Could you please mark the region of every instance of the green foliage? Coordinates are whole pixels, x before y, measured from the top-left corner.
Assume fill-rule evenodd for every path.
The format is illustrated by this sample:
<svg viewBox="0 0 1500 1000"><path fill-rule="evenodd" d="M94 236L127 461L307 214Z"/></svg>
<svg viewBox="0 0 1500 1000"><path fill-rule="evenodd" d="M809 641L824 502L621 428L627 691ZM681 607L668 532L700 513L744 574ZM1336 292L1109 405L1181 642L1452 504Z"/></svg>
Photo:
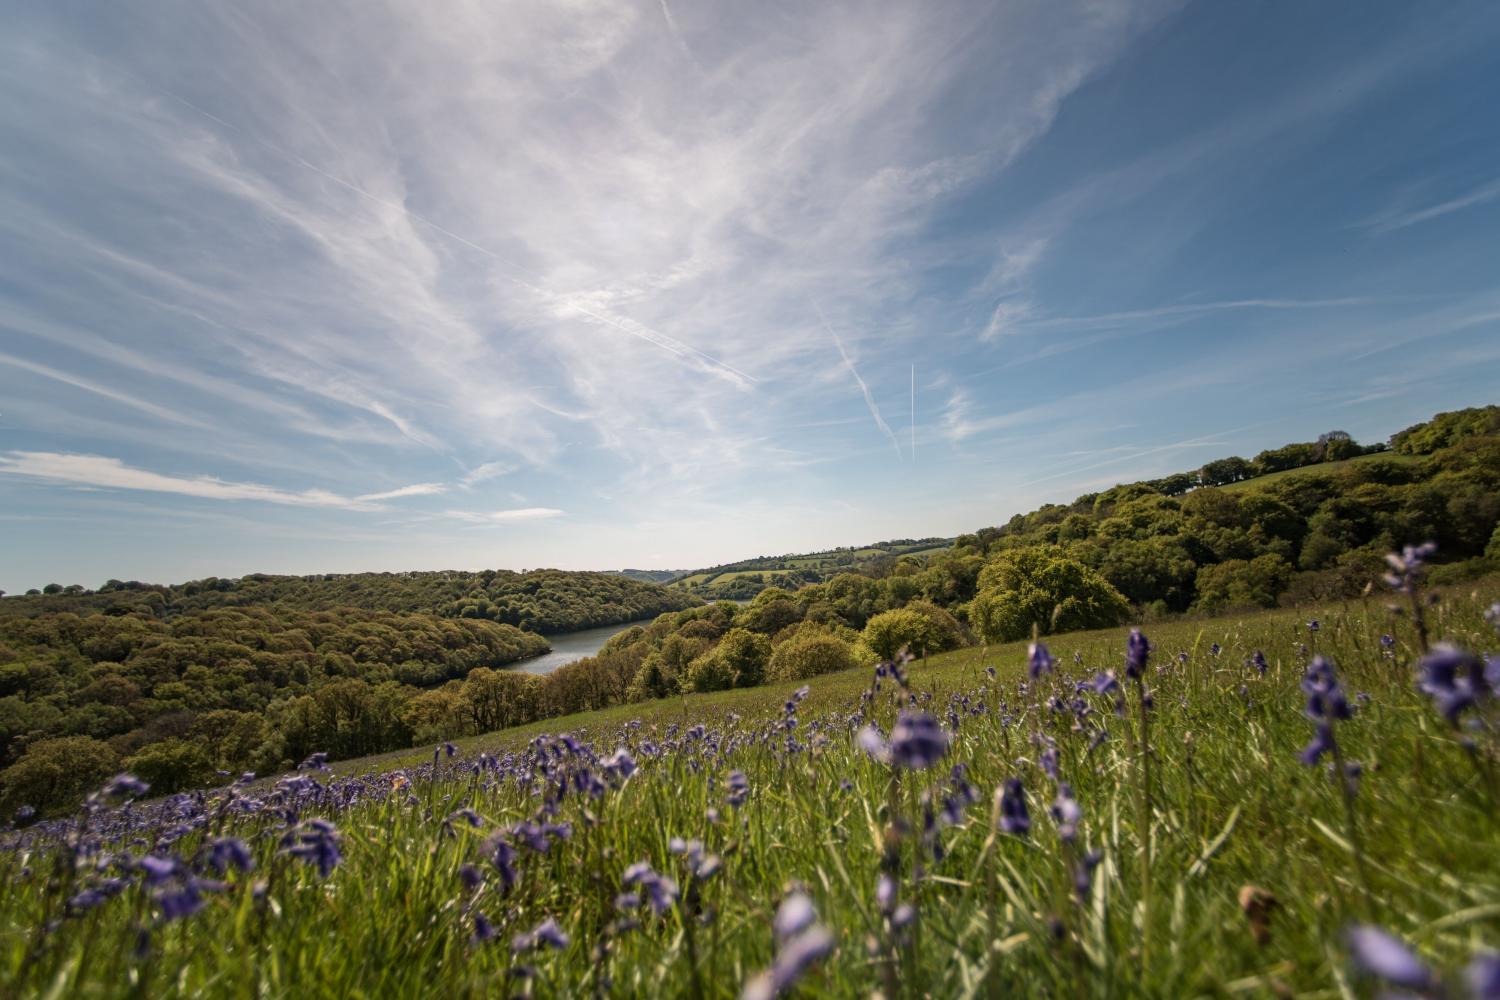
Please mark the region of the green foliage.
<svg viewBox="0 0 1500 1000"><path fill-rule="evenodd" d="M1425 455L1454 445L1469 437L1500 435L1500 404L1440 413L1429 420L1405 429L1392 436L1391 443L1393 449L1402 454Z"/></svg>
<svg viewBox="0 0 1500 1000"><path fill-rule="evenodd" d="M1130 609L1125 597L1097 572L1067 555L1058 546L1038 546L1003 552L988 563L979 578L980 592L968 609L970 622L987 641L1012 641L1025 637L1035 628L1043 634L1109 626L1125 621Z"/></svg>
<svg viewBox="0 0 1500 1000"><path fill-rule="evenodd" d="M217 769L206 748L194 742L176 738L150 744L142 748L124 762L126 770L149 783L153 794L166 795L212 783Z"/></svg>
<svg viewBox="0 0 1500 1000"><path fill-rule="evenodd" d="M1199 611L1210 611L1225 607L1274 607L1279 596L1286 588L1294 572L1293 567L1279 555L1269 553L1247 560L1234 559L1201 568L1198 572L1196 581L1197 599L1195 606Z"/></svg>
<svg viewBox="0 0 1500 1000"><path fill-rule="evenodd" d="M607 573L575 572L545 569L519 573L509 571L328 574L285 576L254 574L237 579L210 578L169 586L113 581L91 594L80 587L72 592L54 584L39 598L0 600L0 615L34 615L58 612L128 614L160 618L224 608L273 608L279 613L359 609L364 611L421 613L440 617L488 620L543 634L573 631L634 621L699 604L698 599L682 591Z"/></svg>
<svg viewBox="0 0 1500 1000"><path fill-rule="evenodd" d="M167 737L186 737L195 716L201 720L191 739L206 746L210 759L223 769L275 767L285 759L274 742L347 756L408 746L412 733L400 720L400 705L421 689L463 677L476 667L498 667L548 650L547 640L509 625L348 608L310 613L256 607L183 613L166 620L134 615L52 613L32 617L0 615L0 642L12 659L0 668L0 689L16 700L0 709L0 765L13 762L28 742L62 735L86 735L109 741L124 756ZM275 736L250 720L276 715L297 729ZM181 716L187 723L178 729L161 729L162 722ZM313 696L300 713L290 705L305 696ZM390 716L377 723L363 717L377 711ZM319 692L336 684L343 697Z"/></svg>
<svg viewBox="0 0 1500 1000"><path fill-rule="evenodd" d="M771 655L766 672L766 679L773 682L803 680L816 676L855 668L858 664L851 645L830 632L810 632L805 632L777 645Z"/></svg>
<svg viewBox="0 0 1500 1000"><path fill-rule="evenodd" d="M23 806L29 806L45 816L76 805L84 794L96 788L119 770L119 757L107 744L87 736L72 736L41 740L31 745L18 761L0 773L0 816L10 816Z"/></svg>
<svg viewBox="0 0 1500 1000"><path fill-rule="evenodd" d="M688 668L687 688L694 691L711 691L737 687L749 687L763 683L765 668L771 656L771 643L767 637L744 628L737 627L729 630L711 652L706 653L693 661Z"/></svg>
<svg viewBox="0 0 1500 1000"><path fill-rule="evenodd" d="M883 612L869 619L863 630L862 638L865 645L883 660L890 660L903 649L907 649L914 655L918 655L935 642L936 630L932 620L916 611L900 609Z"/></svg>
<svg viewBox="0 0 1500 1000"><path fill-rule="evenodd" d="M906 603L903 609L925 618L928 626L918 648L913 651L918 654L934 653L958 648L970 644L971 638L967 630L950 612L928 600L916 599Z"/></svg>

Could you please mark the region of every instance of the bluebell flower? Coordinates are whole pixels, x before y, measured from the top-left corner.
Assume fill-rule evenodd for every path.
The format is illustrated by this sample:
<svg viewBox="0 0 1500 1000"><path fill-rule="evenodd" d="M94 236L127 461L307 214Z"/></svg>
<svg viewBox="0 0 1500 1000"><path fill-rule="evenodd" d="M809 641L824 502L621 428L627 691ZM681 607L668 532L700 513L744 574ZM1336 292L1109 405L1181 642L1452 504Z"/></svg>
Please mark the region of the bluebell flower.
<svg viewBox="0 0 1500 1000"><path fill-rule="evenodd" d="M1352 959L1361 970L1395 986L1418 991L1427 991L1435 985L1436 978L1431 970L1400 940L1380 928L1367 925L1357 925L1349 929L1345 935Z"/></svg>
<svg viewBox="0 0 1500 1000"><path fill-rule="evenodd" d="M479 943L489 942L498 936L498 931L484 913L476 911L474 915L474 929L472 940Z"/></svg>
<svg viewBox="0 0 1500 1000"><path fill-rule="evenodd" d="M628 867L621 878L626 887L638 886L646 892L647 900L654 912L660 915L670 910L679 897L679 890L675 881L654 871L646 861L640 861Z"/></svg>
<svg viewBox="0 0 1500 1000"><path fill-rule="evenodd" d="M741 995L742 1000L771 1000L786 993L803 977L811 966L831 953L835 944L833 934L816 922L816 913L805 893L794 891L782 902L773 921L773 928L788 927L789 933L777 932L777 951L771 968L751 978L745 985Z"/></svg>
<svg viewBox="0 0 1500 1000"><path fill-rule="evenodd" d="M1045 774L1054 781L1058 780L1059 772L1059 752L1055 746L1048 746L1040 753L1040 765Z"/></svg>
<svg viewBox="0 0 1500 1000"><path fill-rule="evenodd" d="M1092 889L1094 869L1103 861L1103 852L1091 851L1084 854L1078 861L1073 870L1074 886L1075 893L1080 901L1086 900L1089 896Z"/></svg>
<svg viewBox="0 0 1500 1000"><path fill-rule="evenodd" d="M609 772L616 775L622 779L630 777L637 769L637 764L634 758L625 747L619 747L613 755L604 762L604 768Z"/></svg>
<svg viewBox="0 0 1500 1000"><path fill-rule="evenodd" d="M889 874L883 872L877 877L876 890L876 900L877 906L883 915L890 915L893 910L896 901L897 885L895 881Z"/></svg>
<svg viewBox="0 0 1500 1000"><path fill-rule="evenodd" d="M751 789L746 775L741 770L735 770L729 774L726 783L728 790L726 800L731 806L740 807L745 801Z"/></svg>
<svg viewBox="0 0 1500 1000"><path fill-rule="evenodd" d="M146 855L136 863L136 867L142 872L146 885L159 885L178 873L181 867L181 863L178 859L171 857L161 857L154 855Z"/></svg>
<svg viewBox="0 0 1500 1000"><path fill-rule="evenodd" d="M1310 766L1315 765L1325 753L1330 752L1335 745L1332 725L1324 722L1317 725L1314 738L1301 752L1299 756L1301 762Z"/></svg>
<svg viewBox="0 0 1500 1000"><path fill-rule="evenodd" d="M1066 843L1070 843L1077 838L1078 825L1082 819L1082 811L1074 796L1070 785L1062 782L1058 787L1057 795L1049 811L1056 825L1060 839Z"/></svg>
<svg viewBox="0 0 1500 1000"><path fill-rule="evenodd" d="M515 865L516 855L514 847L501 835L495 834L485 843L485 852L501 879L502 891L507 892L516 884L518 877Z"/></svg>
<svg viewBox="0 0 1500 1000"><path fill-rule="evenodd" d="M1486 953L1475 957L1465 969L1464 977L1470 996L1478 1000L1500 1000L1500 953Z"/></svg>
<svg viewBox="0 0 1500 1000"><path fill-rule="evenodd" d="M1144 676L1149 658L1150 652L1150 643L1139 629L1132 629L1127 639L1125 666L1125 673L1128 678L1140 680Z"/></svg>
<svg viewBox="0 0 1500 1000"><path fill-rule="evenodd" d="M150 787L148 783L130 774L122 773L109 780L100 791L99 796L105 799L122 799L143 796L148 792Z"/></svg>
<svg viewBox="0 0 1500 1000"><path fill-rule="evenodd" d="M817 919L817 913L810 896L806 893L799 890L791 893L786 897L778 908L773 920L773 930L779 940L784 940L802 932L815 923Z"/></svg>
<svg viewBox="0 0 1500 1000"><path fill-rule="evenodd" d="M333 824L325 820L312 819L289 831L282 838L280 852L302 859L305 863L317 866L320 876L326 878L340 862L342 858L339 846L339 835Z"/></svg>
<svg viewBox="0 0 1500 1000"><path fill-rule="evenodd" d="M1022 782L1017 778L1012 778L1005 781L1001 795L1000 806L1000 827L1003 832L1024 837L1030 832L1031 822L1025 799Z"/></svg>
<svg viewBox="0 0 1500 1000"><path fill-rule="evenodd" d="M1051 671L1055 664L1055 660L1051 655L1046 645L1040 642L1034 642L1029 645L1028 654L1028 673L1033 680L1037 679L1043 674Z"/></svg>
<svg viewBox="0 0 1500 1000"><path fill-rule="evenodd" d="M1309 718L1332 721L1352 718L1352 710L1338 681L1332 661L1320 655L1315 657L1306 669L1301 685L1307 700L1306 711Z"/></svg>
<svg viewBox="0 0 1500 1000"><path fill-rule="evenodd" d="M1387 585L1397 592L1408 594L1414 593L1425 570L1425 564L1436 554L1437 548L1435 542L1428 542L1418 546L1405 546L1401 553L1391 553L1386 555L1386 561L1391 570L1384 578Z"/></svg>
<svg viewBox="0 0 1500 1000"><path fill-rule="evenodd" d="M556 950L565 950L569 944L570 938L559 926L553 918L548 918L532 930L515 936L511 943L511 951L518 954L544 947Z"/></svg>
<svg viewBox="0 0 1500 1000"><path fill-rule="evenodd" d="M1494 693L1486 674L1486 665L1478 656L1448 644L1438 644L1422 657L1419 664L1422 674L1420 689L1432 697L1441 714L1451 723L1456 724L1463 712Z"/></svg>
<svg viewBox="0 0 1500 1000"><path fill-rule="evenodd" d="M219 837L210 842L208 852L208 864L220 875L225 874L230 867L242 872L248 872L254 870L254 860L243 841L230 837Z"/></svg>
<svg viewBox="0 0 1500 1000"><path fill-rule="evenodd" d="M926 769L939 761L948 751L950 739L948 735L931 715L923 712L902 711L892 732L889 746L890 758L897 766L914 770Z"/></svg>

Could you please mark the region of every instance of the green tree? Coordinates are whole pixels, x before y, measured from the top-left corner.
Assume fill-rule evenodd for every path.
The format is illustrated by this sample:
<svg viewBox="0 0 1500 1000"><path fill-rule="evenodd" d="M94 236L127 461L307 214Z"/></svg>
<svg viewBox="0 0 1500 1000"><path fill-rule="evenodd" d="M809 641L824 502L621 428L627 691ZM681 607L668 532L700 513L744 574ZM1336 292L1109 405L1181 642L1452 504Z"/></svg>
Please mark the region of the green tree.
<svg viewBox="0 0 1500 1000"><path fill-rule="evenodd" d="M1250 560L1231 560L1198 569L1196 585L1197 599L1194 608L1201 611L1209 611L1224 607L1250 606L1273 607L1293 575L1294 569L1284 558L1275 554L1265 554Z"/></svg>
<svg viewBox="0 0 1500 1000"><path fill-rule="evenodd" d="M830 633L802 633L778 645L772 653L766 672L766 679L773 682L804 679L823 674L854 668L858 664L851 646Z"/></svg>
<svg viewBox="0 0 1500 1000"><path fill-rule="evenodd" d="M73 736L38 741L32 744L15 764L0 773L0 815L11 816L22 806L29 806L44 814L56 813L72 807L119 770L119 758L107 744L87 736Z"/></svg>
<svg viewBox="0 0 1500 1000"><path fill-rule="evenodd" d="M165 795L211 783L215 775L214 763L204 747L182 739L170 739L145 746L125 762L126 770L150 784L153 794Z"/></svg>
<svg viewBox="0 0 1500 1000"><path fill-rule="evenodd" d="M862 634L863 642L883 660L890 660L903 649L908 649L914 655L919 654L930 645L935 637L935 630L931 620L915 611L903 609L881 612L868 620Z"/></svg>
<svg viewBox="0 0 1500 1000"><path fill-rule="evenodd" d="M1035 626L1042 634L1116 625L1126 621L1130 612L1129 601L1101 575L1066 554L1057 546L1036 546L1003 552L988 563L980 577L980 593L968 607L969 623L988 641L1012 641L1027 637Z"/></svg>

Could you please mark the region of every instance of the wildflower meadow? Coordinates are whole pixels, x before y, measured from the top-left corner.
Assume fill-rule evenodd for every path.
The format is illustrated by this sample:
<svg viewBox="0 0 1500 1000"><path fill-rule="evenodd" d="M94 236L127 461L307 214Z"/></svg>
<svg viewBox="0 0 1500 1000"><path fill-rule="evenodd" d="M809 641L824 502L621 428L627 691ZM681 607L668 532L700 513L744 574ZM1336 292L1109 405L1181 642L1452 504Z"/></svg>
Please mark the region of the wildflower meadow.
<svg viewBox="0 0 1500 1000"><path fill-rule="evenodd" d="M110 781L75 815L6 831L0 856L0 992L13 996L612 996L763 997L1240 996L1500 996L1500 722L1497 581L1434 594L1422 586L1425 548L1393 555L1386 593L1325 607L1097 631L911 659L786 684L635 704L331 769L319 753L277 780L246 775L214 790L156 799L129 774Z"/></svg>

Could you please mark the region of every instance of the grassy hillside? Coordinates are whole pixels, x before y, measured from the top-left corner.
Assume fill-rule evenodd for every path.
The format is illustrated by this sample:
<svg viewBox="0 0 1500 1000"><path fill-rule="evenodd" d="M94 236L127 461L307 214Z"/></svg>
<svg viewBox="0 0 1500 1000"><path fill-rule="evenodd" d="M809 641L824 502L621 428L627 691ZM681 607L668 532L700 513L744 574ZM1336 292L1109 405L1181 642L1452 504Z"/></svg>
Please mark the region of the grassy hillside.
<svg viewBox="0 0 1500 1000"><path fill-rule="evenodd" d="M536 726L467 741L454 752L374 760L258 786L89 815L87 829L50 824L10 836L0 858L0 985L11 995L466 995L765 996L767 986L831 996L1035 996L1345 995L1376 992L1351 928L1378 924L1414 950L1406 975L1449 978L1500 937L1500 853L1500 818L1485 782L1497 762L1494 730L1472 730L1469 751L1414 681L1420 641L1410 622L1377 600L1296 613L1264 613L1165 626L1152 632L1144 716L1139 685L1124 676L1125 629L1065 636L1053 644L1054 668L1030 678L1022 645L965 650L907 666L910 689L862 671L816 678L803 698L787 685L701 695L552 721L546 738ZM1328 656L1353 713L1331 724L1338 749L1309 766L1300 759L1317 729L1301 687L1310 655ZM1493 579L1427 609L1431 632L1473 648L1496 645L1481 612L1500 590ZM889 733L895 761L875 760ZM1485 694L1476 710L1493 718L1495 700ZM1347 781L1329 773L1329 759L1344 763ZM1109 669L1122 689L1093 680ZM56 850L57 837L89 846Z"/></svg>
<svg viewBox="0 0 1500 1000"><path fill-rule="evenodd" d="M749 599L766 587L777 586L789 589L826 580L841 572L885 572L898 558L904 556L923 556L945 550L951 539L927 538L889 541L857 548L840 548L808 553L758 557L709 568L684 572L671 581L672 586L709 599Z"/></svg>
<svg viewBox="0 0 1500 1000"><path fill-rule="evenodd" d="M621 570L607 571L612 574L643 582L656 583L666 583L681 576L683 571L677 570L656 570L625 569Z"/></svg>
<svg viewBox="0 0 1500 1000"><path fill-rule="evenodd" d="M1399 466L1413 466L1421 460L1421 456L1385 451L1338 461L1318 463L1298 468L1269 473L1232 483L1225 484L1219 488L1236 492L1263 489L1286 479L1308 475L1328 474L1339 475L1372 462L1389 462Z"/></svg>

